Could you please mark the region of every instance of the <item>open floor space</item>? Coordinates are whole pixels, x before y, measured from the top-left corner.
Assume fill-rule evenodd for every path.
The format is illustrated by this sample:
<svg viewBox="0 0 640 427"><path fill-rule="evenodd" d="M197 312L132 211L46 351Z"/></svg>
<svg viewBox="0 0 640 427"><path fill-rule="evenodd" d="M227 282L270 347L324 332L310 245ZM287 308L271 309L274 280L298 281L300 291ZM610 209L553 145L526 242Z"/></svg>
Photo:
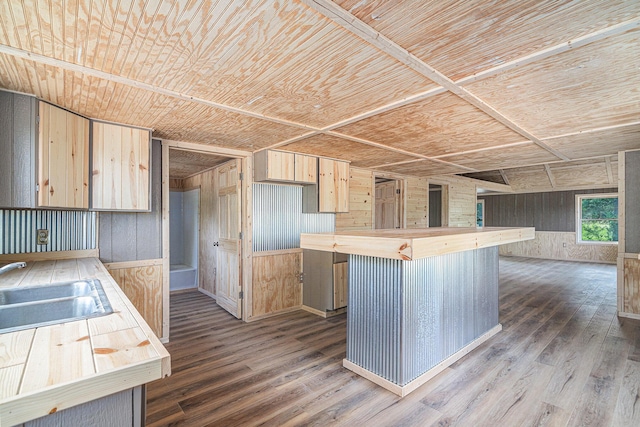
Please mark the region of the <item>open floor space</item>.
<svg viewBox="0 0 640 427"><path fill-rule="evenodd" d="M477 425L629 426L640 424L640 408L636 403L640 390L640 321L616 317L616 268L612 265L540 260L504 256L500 261L500 321L504 330L405 398L401 398L342 367L342 360L345 356L346 314L326 319L301 311L249 323L235 319L206 296L196 291L171 294L171 342L166 346L172 356L172 376L147 385L147 425L293 426L330 425L421 426Z"/></svg>

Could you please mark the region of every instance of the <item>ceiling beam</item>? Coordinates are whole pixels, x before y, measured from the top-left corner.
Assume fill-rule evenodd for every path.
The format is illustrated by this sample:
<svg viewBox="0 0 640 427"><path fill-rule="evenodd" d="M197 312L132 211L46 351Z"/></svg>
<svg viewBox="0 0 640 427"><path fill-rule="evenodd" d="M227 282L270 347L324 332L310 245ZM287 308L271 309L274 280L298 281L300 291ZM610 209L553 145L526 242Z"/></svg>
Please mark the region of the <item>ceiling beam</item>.
<svg viewBox="0 0 640 427"><path fill-rule="evenodd" d="M430 79L487 114L515 132L530 140L562 160L570 160L567 156L547 145L540 139L492 106L452 80L399 45L377 31L334 3L330 0L300 0L305 4L339 25L420 74Z"/></svg>
<svg viewBox="0 0 640 427"><path fill-rule="evenodd" d="M506 185L510 185L508 178L506 174L505 170L501 169L499 169L499 172L503 180Z"/></svg>
<svg viewBox="0 0 640 427"><path fill-rule="evenodd" d="M556 183L555 178L550 168L549 164L545 163L544 166L546 173L550 182L552 188L556 188Z"/></svg>
<svg viewBox="0 0 640 427"><path fill-rule="evenodd" d="M611 158L606 156L605 161L608 179L609 184L613 184L614 182L612 167L611 162Z"/></svg>
<svg viewBox="0 0 640 427"><path fill-rule="evenodd" d="M186 151L217 154L220 155L224 155L235 158L251 157L252 152L206 144L165 139L157 138L162 141L162 145L170 148L171 149L176 149Z"/></svg>

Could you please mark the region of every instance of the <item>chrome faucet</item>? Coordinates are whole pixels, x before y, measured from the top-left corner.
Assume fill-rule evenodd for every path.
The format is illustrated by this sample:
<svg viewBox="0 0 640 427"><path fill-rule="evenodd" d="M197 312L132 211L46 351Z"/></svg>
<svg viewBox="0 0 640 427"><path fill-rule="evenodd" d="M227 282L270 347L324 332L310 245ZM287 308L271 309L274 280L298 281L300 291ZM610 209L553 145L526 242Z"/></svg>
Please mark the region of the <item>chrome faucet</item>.
<svg viewBox="0 0 640 427"><path fill-rule="evenodd" d="M8 264L2 267L0 267L0 274L2 274L15 269L24 268L27 266L26 262L13 262L15 263Z"/></svg>

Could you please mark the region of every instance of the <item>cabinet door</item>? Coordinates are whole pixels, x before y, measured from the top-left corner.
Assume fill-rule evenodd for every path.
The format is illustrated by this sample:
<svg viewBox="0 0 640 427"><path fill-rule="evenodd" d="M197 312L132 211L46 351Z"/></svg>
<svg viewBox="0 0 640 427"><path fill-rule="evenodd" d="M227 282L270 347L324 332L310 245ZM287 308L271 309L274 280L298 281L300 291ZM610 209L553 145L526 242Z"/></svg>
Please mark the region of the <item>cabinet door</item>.
<svg viewBox="0 0 640 427"><path fill-rule="evenodd" d="M150 172L150 132L146 130L117 125L98 122L93 122L92 190L92 209L109 210L148 211L150 207L149 198Z"/></svg>
<svg viewBox="0 0 640 427"><path fill-rule="evenodd" d="M334 309L342 308L348 306L348 262L339 263L333 264L334 292Z"/></svg>
<svg viewBox="0 0 640 427"><path fill-rule="evenodd" d="M269 150L267 153L267 159L268 169L267 178L273 180L294 181L295 177L294 169L295 161L294 153L290 153L277 151L273 151Z"/></svg>
<svg viewBox="0 0 640 427"><path fill-rule="evenodd" d="M44 102L39 102L39 110L40 122L39 127L38 162L38 205L44 207L79 208L88 208L89 146L89 120Z"/></svg>
<svg viewBox="0 0 640 427"><path fill-rule="evenodd" d="M313 183L317 183L317 172L318 158L314 156L310 156L299 154L295 154L295 182Z"/></svg>
<svg viewBox="0 0 640 427"><path fill-rule="evenodd" d="M319 158L319 179L318 188L319 194L318 196L319 212L348 212L349 196L349 163L329 159Z"/></svg>

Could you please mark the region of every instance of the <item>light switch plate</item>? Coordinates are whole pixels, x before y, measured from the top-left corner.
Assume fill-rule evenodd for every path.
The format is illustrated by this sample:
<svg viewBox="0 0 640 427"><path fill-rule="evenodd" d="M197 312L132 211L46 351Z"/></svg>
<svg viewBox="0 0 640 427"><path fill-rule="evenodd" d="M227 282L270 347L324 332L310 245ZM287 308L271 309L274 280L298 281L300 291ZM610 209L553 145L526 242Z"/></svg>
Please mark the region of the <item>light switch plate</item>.
<svg viewBox="0 0 640 427"><path fill-rule="evenodd" d="M37 244L40 245L47 245L49 242L49 230L45 229L38 229L37 232Z"/></svg>

